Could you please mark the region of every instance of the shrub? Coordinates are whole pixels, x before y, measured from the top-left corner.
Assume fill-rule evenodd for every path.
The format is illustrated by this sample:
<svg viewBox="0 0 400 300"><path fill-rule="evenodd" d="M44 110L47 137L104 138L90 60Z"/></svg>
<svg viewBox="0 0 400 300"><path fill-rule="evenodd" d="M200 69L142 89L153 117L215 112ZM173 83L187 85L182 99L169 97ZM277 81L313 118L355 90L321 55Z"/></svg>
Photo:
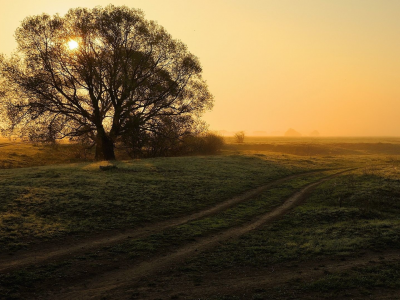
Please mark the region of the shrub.
<svg viewBox="0 0 400 300"><path fill-rule="evenodd" d="M207 132L207 133L200 135L193 135L185 137L182 142L181 147L181 154L216 154L221 150L225 143L223 137L218 135L214 133Z"/></svg>
<svg viewBox="0 0 400 300"><path fill-rule="evenodd" d="M237 143L243 143L244 141L245 135L244 131L242 131L235 133L235 135L234 136Z"/></svg>

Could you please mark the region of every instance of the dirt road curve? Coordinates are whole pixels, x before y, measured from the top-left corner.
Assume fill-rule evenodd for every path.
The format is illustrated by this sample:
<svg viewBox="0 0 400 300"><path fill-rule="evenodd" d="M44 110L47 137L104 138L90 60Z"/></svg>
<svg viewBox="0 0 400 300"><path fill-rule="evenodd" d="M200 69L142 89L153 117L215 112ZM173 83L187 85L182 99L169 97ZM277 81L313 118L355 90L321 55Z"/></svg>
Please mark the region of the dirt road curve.
<svg viewBox="0 0 400 300"><path fill-rule="evenodd" d="M148 261L145 261L135 266L123 269L107 272L94 277L87 281L75 286L71 286L55 294L49 295L49 299L101 299L106 295L114 295L118 293L118 290L129 285L133 285L142 278L164 270L173 265L178 265L182 263L187 259L215 246L219 243L228 239L238 237L266 223L272 221L286 213L295 206L300 204L316 186L332 178L350 170L350 169L326 177L318 181L308 185L287 199L283 204L272 211L256 218L252 221L239 227L231 228L213 236L206 237L188 245L182 247L171 253L167 253L166 255L152 258ZM234 203L240 202L238 199Z"/></svg>
<svg viewBox="0 0 400 300"><path fill-rule="evenodd" d="M139 238L160 232L168 228L182 224L217 213L237 204L248 200L273 187L283 183L291 179L323 171L322 170L293 175L276 180L265 185L249 191L239 196L232 198L214 206L193 214L170 220L153 224L145 227L135 229L125 230L122 232L112 231L98 235L87 237L83 240L78 240L68 239L63 242L57 242L56 246L49 244L42 244L24 252L19 253L11 257L7 255L0 256L0 273L8 272L16 269L34 264L43 263L50 260L53 261L106 246L115 244L129 238Z"/></svg>

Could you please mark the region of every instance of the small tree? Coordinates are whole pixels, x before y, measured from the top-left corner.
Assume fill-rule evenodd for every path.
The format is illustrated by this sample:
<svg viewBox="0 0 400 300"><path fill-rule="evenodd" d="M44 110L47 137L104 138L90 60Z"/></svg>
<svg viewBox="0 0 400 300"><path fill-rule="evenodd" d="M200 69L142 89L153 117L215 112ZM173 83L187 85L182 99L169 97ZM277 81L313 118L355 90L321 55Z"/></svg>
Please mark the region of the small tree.
<svg viewBox="0 0 400 300"><path fill-rule="evenodd" d="M211 109L214 100L201 76L202 69L197 58L188 51L186 46L178 40L174 40L162 27L154 22L145 20L143 13L139 10L110 5L104 8L98 7L92 9L78 8L72 9L63 17L56 15L52 17L46 14L27 17L16 31L17 51L9 58L0 55L0 111L8 117L10 130L18 128L23 136L32 127L41 132L31 137L51 139L89 137L96 146L96 159L115 159L114 146L119 138L123 141L129 140L136 148L140 146L144 137L154 135L166 120L179 116L190 120L198 118L206 109Z"/></svg>
<svg viewBox="0 0 400 300"><path fill-rule="evenodd" d="M244 131L242 131L235 133L235 135L234 136L237 143L243 143L245 138L245 134Z"/></svg>

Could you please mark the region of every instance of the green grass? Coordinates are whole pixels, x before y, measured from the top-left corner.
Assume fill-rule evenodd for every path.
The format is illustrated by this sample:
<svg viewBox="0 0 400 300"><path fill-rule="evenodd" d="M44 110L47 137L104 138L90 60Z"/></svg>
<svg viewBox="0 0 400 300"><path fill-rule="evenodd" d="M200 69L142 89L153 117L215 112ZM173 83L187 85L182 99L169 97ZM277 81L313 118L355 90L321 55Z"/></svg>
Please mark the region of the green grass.
<svg viewBox="0 0 400 300"><path fill-rule="evenodd" d="M295 178L280 186L269 190L248 201L220 213L171 228L145 238L137 239L131 239L114 246L108 247L81 255L62 263L57 264L58 268L54 268L54 264L46 265L39 267L31 267L14 272L6 276L0 276L0 282L3 287L2 293L15 294L15 291L35 285L39 285L41 281L46 281L58 282L60 274L63 274L63 279L68 278L73 278L77 269L91 269L98 259L110 261L116 258L126 261L133 260L142 260L161 253L165 253L186 243L231 227L237 226L248 221L256 216L270 211L280 204L292 194L306 185L328 175L333 172L322 172L315 174L309 174L301 178ZM20 283L26 281L25 287ZM9 284L14 280L16 280L14 284Z"/></svg>
<svg viewBox="0 0 400 300"><path fill-rule="evenodd" d="M400 266L400 262L387 262L382 260L370 263L370 265L361 267L353 267L348 270L342 272L326 273L326 275L308 282L304 282L300 278L292 280L291 282L277 287L264 289L256 289L252 294L248 294L246 299L274 299L278 300L289 299L311 299L315 300L324 299L330 299L334 300L339 299L380 299L379 296L383 296L383 299L398 299L398 292L400 288L400 274L399 270ZM201 299L217 300L230 299L243 299L245 298L229 295L222 296L213 296Z"/></svg>
<svg viewBox="0 0 400 300"><path fill-rule="evenodd" d="M64 280L66 277L64 273L64 269L71 263L68 261L64 261L62 262L49 264L36 270L35 269L29 270L24 269L20 270L10 273L4 274L0 274L0 295L2 299L22 299L35 298L36 292L37 292L36 287L44 281L50 277L56 278L59 280Z"/></svg>
<svg viewBox="0 0 400 300"><path fill-rule="evenodd" d="M5 250L18 248L29 239L42 238L48 239L74 232L85 232L138 226L148 222L158 221L187 214L217 203L278 178L308 169L295 166L282 166L273 161L256 157L226 156L216 156L212 157L183 157L163 159L151 159L117 163L118 169L105 172L98 169L99 163L86 163L17 169L0 170L1 197L0 210L0 249Z"/></svg>
<svg viewBox="0 0 400 300"><path fill-rule="evenodd" d="M385 178L378 175L366 175L356 171L351 174L345 174L326 182L317 188L302 206L298 207L271 226L267 226L221 248L212 256L219 257L221 253L232 253L232 257L224 255L226 261L234 260L241 264L246 265L250 264L256 266L291 260L303 260L326 255L351 255L363 249L369 249L376 250L388 248L400 248L400 204L398 197L400 190L400 180L389 178L395 173L390 173L388 168L379 168L376 173L386 173ZM221 261L220 268L227 267ZM212 258L206 257L204 263Z"/></svg>
<svg viewBox="0 0 400 300"><path fill-rule="evenodd" d="M367 251L377 252L391 249L400 250L400 204L398 198L400 191L400 179L397 170L390 164L375 166L372 171L362 168L349 174L345 174L326 182L315 189L305 203L286 215L280 220L225 244L194 259L182 268L192 270L207 270L203 275L209 272L226 272L232 269L252 267L256 269L269 268L274 265L299 263L337 257L348 259L361 255ZM372 293L377 286L384 289L399 288L399 275L392 276L394 269L383 263L375 273L371 269L351 271L349 281L345 272L323 277L314 283L284 287L294 292L311 293L318 292L315 299L322 299L325 292L327 298L332 297L339 291L345 292L355 288L365 288L366 293ZM356 278L365 271L362 281ZM269 291L261 296L271 295ZM278 298L278 288L275 292Z"/></svg>
<svg viewBox="0 0 400 300"><path fill-rule="evenodd" d="M356 267L352 268L348 271L339 273L328 274L328 275L311 283L307 283L299 286L298 288L306 292L314 294L315 296L322 295L325 297L338 298L346 295L351 297L351 292L357 296L368 296L380 291L380 289L384 289L391 290L400 288L400 262L386 263L385 261L375 262L372 266Z"/></svg>
<svg viewBox="0 0 400 300"><path fill-rule="evenodd" d="M316 174L311 174L301 178L292 179L286 183L265 192L250 200L235 206L217 214L168 229L158 234L154 234L147 238L139 240L132 240L111 249L111 251L122 251L129 254L132 257L138 257L165 250L188 241L192 241L197 238L203 237L225 229L240 225L251 220L256 216L263 214L272 210L278 206L292 194L309 183L314 182L327 175L327 171Z"/></svg>
<svg viewBox="0 0 400 300"><path fill-rule="evenodd" d="M400 173L400 160L388 150L380 155L373 152L380 147L379 143L369 150L359 140L357 148L344 143L334 146L344 155L327 155L331 142L317 144L324 154L313 154L308 146L297 144L284 153L254 148L243 150L234 147L224 151L222 155L147 159L115 162L119 169L104 172L99 170L100 163L82 160L71 145L61 145L57 148L20 144L12 148L0 147L0 250L7 253L44 241L56 242L67 235L78 234L83 235L113 229L135 228L147 224L189 214L213 205L251 189L288 175L311 170L360 166L358 170L343 174L318 186L312 193L306 202L275 222L199 255L177 271L193 277L193 281L199 281L210 272L220 272L232 269L249 268L261 269L272 265L306 263L322 259L350 259L369 251L400 250ZM258 215L273 209L296 190L324 175L320 173L291 180L248 201L217 214L187 223L144 238L133 240L54 264L31 267L0 276L1 294L17 298L35 290L37 285L50 279L61 284L64 279L85 278L85 273L73 274L73 270L86 267L95 273L98 261L117 259L135 261L173 249L196 239L242 224ZM250 296L256 300L273 294L278 299L290 299L294 293L317 299L346 295L356 288L368 295L379 289L399 288L393 266L381 263L377 266L328 274L313 282L298 282L266 291L256 291ZM210 299L234 299L235 295L210 297ZM290 154L299 147L303 147L298 156ZM366 274L364 279L357 279L360 274ZM392 276L395 280L393 284L389 283Z"/></svg>

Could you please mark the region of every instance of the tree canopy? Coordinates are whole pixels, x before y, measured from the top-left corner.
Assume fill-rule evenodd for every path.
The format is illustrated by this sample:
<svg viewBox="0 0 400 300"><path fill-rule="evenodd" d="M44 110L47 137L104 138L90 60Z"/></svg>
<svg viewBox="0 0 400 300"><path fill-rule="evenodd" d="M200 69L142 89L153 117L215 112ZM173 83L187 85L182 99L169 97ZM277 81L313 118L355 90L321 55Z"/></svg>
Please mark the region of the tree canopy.
<svg viewBox="0 0 400 300"><path fill-rule="evenodd" d="M182 42L174 39L156 22L146 20L142 11L122 6L110 6L91 9L81 8L70 9L65 16L43 14L27 17L16 31L17 50L9 57L0 56L0 103L2 111L7 117L11 129L19 128L24 133L30 132L31 136L38 139L81 138L90 139L96 146L96 158L101 159L115 159L114 146L119 139L133 144L142 142L144 135L160 135L172 128L177 132L184 132L193 127L197 120L205 110L212 108L213 100L206 83L202 78L202 69L197 57L190 53Z"/></svg>

